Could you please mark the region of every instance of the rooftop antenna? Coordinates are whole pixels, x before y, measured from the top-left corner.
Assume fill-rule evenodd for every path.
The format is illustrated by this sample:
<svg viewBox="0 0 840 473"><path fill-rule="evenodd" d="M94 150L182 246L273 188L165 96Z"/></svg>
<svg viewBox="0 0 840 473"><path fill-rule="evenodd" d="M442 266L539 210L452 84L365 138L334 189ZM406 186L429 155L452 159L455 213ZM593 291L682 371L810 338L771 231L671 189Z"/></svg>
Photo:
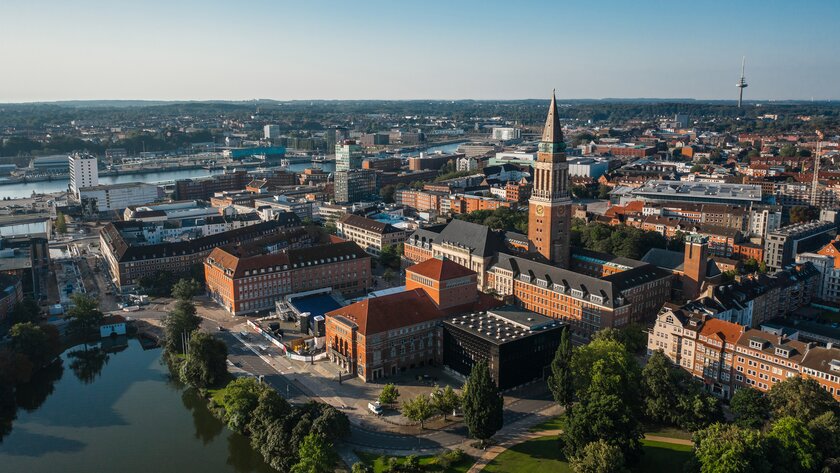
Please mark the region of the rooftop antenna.
<svg viewBox="0 0 840 473"><path fill-rule="evenodd" d="M742 59L742 71L741 76L739 81L736 85L739 89L738 108L741 108L742 104L743 95L743 91L748 85L745 80L745 55Z"/></svg>
<svg viewBox="0 0 840 473"><path fill-rule="evenodd" d="M816 130L817 140L815 154L814 168L811 192L811 206L817 207L819 194L819 173L821 149L821 143L825 135L820 130Z"/></svg>

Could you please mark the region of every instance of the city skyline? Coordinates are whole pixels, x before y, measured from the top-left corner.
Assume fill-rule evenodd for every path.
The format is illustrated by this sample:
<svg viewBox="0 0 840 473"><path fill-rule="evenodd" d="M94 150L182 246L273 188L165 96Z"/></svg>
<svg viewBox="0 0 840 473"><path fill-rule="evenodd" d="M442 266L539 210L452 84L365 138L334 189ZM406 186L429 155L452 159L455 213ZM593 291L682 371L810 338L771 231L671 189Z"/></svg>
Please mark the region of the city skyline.
<svg viewBox="0 0 840 473"><path fill-rule="evenodd" d="M425 3L393 7L389 3L369 1L349 7L339 2L276 3L259 1L236 7L220 2L179 2L173 5L159 1L122 5L90 0L68 4L52 1L22 2L13 0L0 7L0 41L7 73L0 76L0 103L75 100L190 100L441 99L512 99L539 98L555 87L559 99L612 98L693 98L703 100L736 100L741 57L746 56L749 85L744 100L828 100L840 98L840 87L834 78L840 70L833 48L832 25L840 16L840 4L815 0L806 6L777 2L707 2L701 7L647 1L643 5L609 1L597 8L580 3L557 5L537 1L512 4L499 2Z"/></svg>

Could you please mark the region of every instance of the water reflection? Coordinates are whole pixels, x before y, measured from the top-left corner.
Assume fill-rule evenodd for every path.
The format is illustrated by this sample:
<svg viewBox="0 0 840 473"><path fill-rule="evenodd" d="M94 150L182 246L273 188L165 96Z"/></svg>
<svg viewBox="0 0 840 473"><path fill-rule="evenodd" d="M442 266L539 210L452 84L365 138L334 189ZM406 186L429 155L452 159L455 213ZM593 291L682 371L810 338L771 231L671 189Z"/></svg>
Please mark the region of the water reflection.
<svg viewBox="0 0 840 473"><path fill-rule="evenodd" d="M30 381L18 386L16 392L16 406L28 412L32 412L38 409L54 391L55 385L62 377L64 369L61 359L34 373Z"/></svg>
<svg viewBox="0 0 840 473"><path fill-rule="evenodd" d="M82 349L68 352L67 356L70 361L69 367L80 381L86 384L90 384L101 374L102 370L109 359L109 355L98 346L91 346L85 343Z"/></svg>
<svg viewBox="0 0 840 473"><path fill-rule="evenodd" d="M213 416L208 408L206 400L202 398L192 390L188 389L183 391L181 397L183 405L191 412L195 431L193 436L197 439L201 440L204 445L211 443L224 429L223 423Z"/></svg>
<svg viewBox="0 0 840 473"><path fill-rule="evenodd" d="M76 346L66 351L58 362L37 373L15 392L0 388L0 471L36 473L88 473L92 471L112 471L117 463L122 473L181 473L185 471L200 471L204 473L269 473L273 471L250 446L248 438L230 431L210 411L205 400L196 393L169 379L166 368L160 362L161 350L144 350L136 339L105 339L100 343ZM74 376L62 376L66 366Z"/></svg>

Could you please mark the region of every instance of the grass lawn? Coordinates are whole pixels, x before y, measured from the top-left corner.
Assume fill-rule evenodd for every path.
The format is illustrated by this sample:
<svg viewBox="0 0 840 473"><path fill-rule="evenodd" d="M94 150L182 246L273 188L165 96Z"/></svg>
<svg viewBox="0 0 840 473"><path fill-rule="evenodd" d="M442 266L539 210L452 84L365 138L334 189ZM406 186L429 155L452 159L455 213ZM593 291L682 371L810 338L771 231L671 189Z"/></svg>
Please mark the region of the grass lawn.
<svg viewBox="0 0 840 473"><path fill-rule="evenodd" d="M468 455L464 454L461 461L451 464L448 468L444 469L437 463L438 459L434 456L429 456L419 457L419 463L421 467L421 471L427 472L446 473L466 473L475 462L475 459ZM375 473L381 473L385 472L389 457L360 451L355 452L362 462L372 467ZM396 457L401 464L404 457Z"/></svg>
<svg viewBox="0 0 840 473"><path fill-rule="evenodd" d="M502 453L490 462L483 471L490 473L513 473L537 471L562 473L571 472L569 465L558 446L557 436L545 436L516 445ZM680 445L642 440L644 455L638 464L633 466L632 471L639 473L661 471L680 471L683 464L690 458L692 446Z"/></svg>
<svg viewBox="0 0 840 473"><path fill-rule="evenodd" d="M690 432L674 427L665 427L650 425L651 426L646 426L644 431L647 435L671 438L688 440L692 440L692 435Z"/></svg>
<svg viewBox="0 0 840 473"><path fill-rule="evenodd" d="M529 430L533 432L537 432L549 430L559 430L564 428L565 415L561 415L548 419L541 423L530 428Z"/></svg>

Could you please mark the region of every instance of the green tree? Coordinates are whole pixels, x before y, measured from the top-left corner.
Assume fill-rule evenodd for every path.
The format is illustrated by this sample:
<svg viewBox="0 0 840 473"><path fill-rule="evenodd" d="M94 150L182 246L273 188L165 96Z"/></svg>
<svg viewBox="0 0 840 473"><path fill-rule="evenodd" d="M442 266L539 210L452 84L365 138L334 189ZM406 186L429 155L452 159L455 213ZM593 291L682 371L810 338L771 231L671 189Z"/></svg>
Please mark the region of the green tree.
<svg viewBox="0 0 840 473"><path fill-rule="evenodd" d="M568 425L565 437L567 456L572 457L579 455L587 444L603 439L620 449L627 460L634 460L641 451L640 439L644 436L638 413L638 397L633 388L628 389L629 383L638 383L638 379L631 380L621 373L620 365L609 359L601 359L592 364L591 379L586 390L578 396L579 402L567 413Z"/></svg>
<svg viewBox="0 0 840 473"><path fill-rule="evenodd" d="M775 417L790 416L808 422L829 411L837 412L837 405L831 394L824 390L815 380L798 376L794 376L774 385L767 394Z"/></svg>
<svg viewBox="0 0 840 473"><path fill-rule="evenodd" d="M322 436L331 443L335 443L344 439L350 435L350 424L349 419L346 414L331 406L323 404L316 404L320 410L320 414L315 419L312 424L312 432Z"/></svg>
<svg viewBox="0 0 840 473"><path fill-rule="evenodd" d="M650 421L660 424L676 424L678 416L675 409L678 403L681 393L678 379L670 362L660 349L652 353L642 371L642 391L645 415Z"/></svg>
<svg viewBox="0 0 840 473"><path fill-rule="evenodd" d="M253 411L248 427L250 433L252 438L252 443L259 445L265 441L264 436L270 426L273 422L282 420L289 415L292 409L288 402L283 398L273 389L268 388L261 391L257 402L257 406Z"/></svg>
<svg viewBox="0 0 840 473"><path fill-rule="evenodd" d="M385 203L394 203L394 196L396 188L394 185L385 185L380 190L380 196Z"/></svg>
<svg viewBox="0 0 840 473"><path fill-rule="evenodd" d="M605 184L600 184L598 188L598 193L597 197L600 199L609 199L609 194L612 190L613 189Z"/></svg>
<svg viewBox="0 0 840 473"><path fill-rule="evenodd" d="M227 344L206 333L199 331L195 331L189 341L186 360L181 366L181 378L184 383L196 388L203 389L218 385L227 379Z"/></svg>
<svg viewBox="0 0 840 473"><path fill-rule="evenodd" d="M789 213L789 219L791 224L808 222L819 218L819 209L815 207L803 206L795 206L790 208Z"/></svg>
<svg viewBox="0 0 840 473"><path fill-rule="evenodd" d="M765 443L758 430L743 429L735 425L717 423L694 434L695 456L701 473L768 473L772 470L766 456Z"/></svg>
<svg viewBox="0 0 840 473"><path fill-rule="evenodd" d="M401 411L402 415L408 419L420 423L421 430L422 428L423 430L425 421L432 417L435 412L435 407L429 397L425 395L420 395L408 401L403 403Z"/></svg>
<svg viewBox="0 0 840 473"><path fill-rule="evenodd" d="M86 336L99 327L105 315L99 309L99 302L86 294L78 293L72 295L71 299L72 303L72 308L68 311L67 315L70 320L71 328L77 333Z"/></svg>
<svg viewBox="0 0 840 473"><path fill-rule="evenodd" d="M67 230L66 217L62 212L57 212L56 216L55 225L55 231L61 234L66 234Z"/></svg>
<svg viewBox="0 0 840 473"><path fill-rule="evenodd" d="M184 301L189 301L202 290L199 282L193 279L182 278L172 286L171 293L172 297Z"/></svg>
<svg viewBox="0 0 840 473"><path fill-rule="evenodd" d="M707 427L713 423L722 421L724 419L721 405L719 399L706 391L702 387L695 383L689 383L687 379L683 386L683 391L680 395L677 406L678 418L677 425L686 430L691 431L696 431Z"/></svg>
<svg viewBox="0 0 840 473"><path fill-rule="evenodd" d="M265 389L255 378L249 377L241 377L232 381L225 387L224 392L220 399L221 405L225 410L224 417L227 423L228 427L236 432L245 433L246 429L252 420L252 415L258 407L261 394Z"/></svg>
<svg viewBox="0 0 840 473"><path fill-rule="evenodd" d="M385 245L380 252L379 261L382 266L396 270L400 268L401 262L401 258L403 251L403 244L398 244L396 245Z"/></svg>
<svg viewBox="0 0 840 473"><path fill-rule="evenodd" d="M492 379L486 362L480 361L473 365L471 372L465 384L463 392L463 407L464 421L471 436L481 441L482 444L500 429L503 423L503 399Z"/></svg>
<svg viewBox="0 0 840 473"><path fill-rule="evenodd" d="M372 473L372 471L370 467L365 464L361 462L357 462L352 465L351 469L351 473Z"/></svg>
<svg viewBox="0 0 840 473"><path fill-rule="evenodd" d="M792 144L785 144L779 151L780 156L783 157L792 157L796 156L797 152L797 151L796 147Z"/></svg>
<svg viewBox="0 0 840 473"><path fill-rule="evenodd" d="M191 302L184 300L178 300L171 311L163 318L164 340L165 338L164 346L168 353L181 353L185 352L185 348L183 344L184 337L196 331L200 326L201 322L201 318L196 315L196 308Z"/></svg>
<svg viewBox="0 0 840 473"><path fill-rule="evenodd" d="M309 433L303 440L299 448L299 462L291 468L291 473L332 473L336 462L338 458L332 446L321 436L314 433Z"/></svg>
<svg viewBox="0 0 840 473"><path fill-rule="evenodd" d="M30 297L26 297L14 305L11 314L11 319L12 323L37 322L41 312L40 308L36 301Z"/></svg>
<svg viewBox="0 0 840 473"><path fill-rule="evenodd" d="M626 473L625 460L622 451L616 446L611 444L604 440L599 440L587 444L582 450L580 454L571 458L570 464L571 470L575 473Z"/></svg>
<svg viewBox="0 0 840 473"><path fill-rule="evenodd" d="M773 423L766 437L768 445L767 451L771 462L777 470L794 473L803 473L816 470L819 463L819 455L816 451L816 445L812 434L802 420L787 416L778 419Z"/></svg>
<svg viewBox="0 0 840 473"><path fill-rule="evenodd" d="M734 417L736 424L742 427L758 429L762 427L770 414L770 403L767 397L762 393L755 389L748 387L743 387L736 390L730 401L730 408Z"/></svg>
<svg viewBox="0 0 840 473"><path fill-rule="evenodd" d="M34 368L40 368L51 362L57 357L60 352L60 340L58 337L57 330L52 326L46 326L42 327L30 322L14 324L9 331L10 341L10 346L13 352L25 356Z"/></svg>
<svg viewBox="0 0 840 473"><path fill-rule="evenodd" d="M395 404L400 394L398 389L393 383L389 383L384 385L381 391L378 399L381 405L385 406L389 406Z"/></svg>
<svg viewBox="0 0 840 473"><path fill-rule="evenodd" d="M833 410L822 414L814 419L808 424L808 428L811 434L816 447L815 451L821 454L825 461L840 458L840 417ZM838 471L829 469L828 471Z"/></svg>
<svg viewBox="0 0 840 473"><path fill-rule="evenodd" d="M574 398L574 384L571 369L572 347L568 328L562 331L558 348L551 363L551 374L547 381L549 387L556 402L568 410L571 406Z"/></svg>
<svg viewBox="0 0 840 473"><path fill-rule="evenodd" d="M445 420L448 414L450 414L461 405L461 398L457 392L449 385L442 389L438 387L433 391L431 398L435 409L442 414Z"/></svg>
<svg viewBox="0 0 840 473"><path fill-rule="evenodd" d="M604 336L600 333L588 344L580 347L573 353L571 366L572 370L572 377L575 382L575 394L578 399L584 397L592 384L592 373L596 363L602 363L616 374L620 375L625 380L622 384L624 388L623 397L635 401L639 401L640 370L635 358L627 350L623 343L613 338Z"/></svg>

